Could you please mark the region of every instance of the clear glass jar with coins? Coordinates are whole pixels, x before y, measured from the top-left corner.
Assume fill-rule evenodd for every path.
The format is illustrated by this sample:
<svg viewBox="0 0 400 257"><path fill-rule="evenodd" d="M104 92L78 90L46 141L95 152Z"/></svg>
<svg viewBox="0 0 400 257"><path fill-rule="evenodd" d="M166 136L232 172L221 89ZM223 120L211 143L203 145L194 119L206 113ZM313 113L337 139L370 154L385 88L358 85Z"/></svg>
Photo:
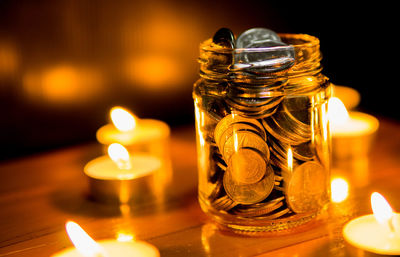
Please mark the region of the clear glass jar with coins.
<svg viewBox="0 0 400 257"><path fill-rule="evenodd" d="M266 28L256 28L245 31L236 38L229 29L222 28L211 38L200 44L200 78L194 85L193 94L195 109L199 178L199 200L202 210L206 213L223 228L242 234L280 233L291 232L320 220L328 205L330 193L330 145L327 112L327 101L330 95L329 80L321 73L319 41L316 37L303 34L278 34Z"/></svg>

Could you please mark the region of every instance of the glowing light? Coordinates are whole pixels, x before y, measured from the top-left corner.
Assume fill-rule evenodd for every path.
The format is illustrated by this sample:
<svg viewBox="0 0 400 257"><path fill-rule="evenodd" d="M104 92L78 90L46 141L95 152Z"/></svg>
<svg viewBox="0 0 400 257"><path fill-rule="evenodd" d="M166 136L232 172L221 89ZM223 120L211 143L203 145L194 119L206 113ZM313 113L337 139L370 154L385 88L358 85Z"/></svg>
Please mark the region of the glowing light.
<svg viewBox="0 0 400 257"><path fill-rule="evenodd" d="M291 148L292 147L289 147L287 155L288 167L289 171L292 171L293 169L293 154Z"/></svg>
<svg viewBox="0 0 400 257"><path fill-rule="evenodd" d="M136 120L133 114L132 114L127 110L121 107L116 106L118 107L113 107L110 112L111 119L114 125L118 130L123 131L128 131L133 130L136 126Z"/></svg>
<svg viewBox="0 0 400 257"><path fill-rule="evenodd" d="M350 118L346 108L342 101L338 98L336 97L332 97L329 99L328 108L328 117L329 121L331 124L331 126L340 126L347 123L348 122Z"/></svg>
<svg viewBox="0 0 400 257"><path fill-rule="evenodd" d="M62 65L49 68L42 71L35 71L27 72L23 77L23 85L24 93L33 100L40 102L46 101L56 105L67 104L86 103L89 101L94 100L102 93L103 87L103 79L100 72L92 68L80 67L76 67L68 65Z"/></svg>
<svg viewBox="0 0 400 257"><path fill-rule="evenodd" d="M115 162L120 169L131 169L130 158L129 153L126 148L122 146L123 145L116 143L112 143L108 148L108 154L111 159Z"/></svg>
<svg viewBox="0 0 400 257"><path fill-rule="evenodd" d="M381 224L387 224L392 219L394 214L392 209L391 207L384 197L380 194L376 192L375 192L371 194L371 205L375 219Z"/></svg>
<svg viewBox="0 0 400 257"><path fill-rule="evenodd" d="M349 185L347 181L345 179L341 178L335 178L331 180L331 197L332 201L338 203L342 202L347 199L349 192Z"/></svg>
<svg viewBox="0 0 400 257"><path fill-rule="evenodd" d="M128 79L135 83L135 86L138 85L143 87L147 89L155 89L168 88L175 87L183 83L184 74L182 74L182 66L173 56L153 55L146 55L142 56L135 57L127 61L125 65L125 71Z"/></svg>
<svg viewBox="0 0 400 257"><path fill-rule="evenodd" d="M17 52L17 50L13 44L5 42L0 42L0 78L4 76L8 76L15 73L17 70L19 64L19 60Z"/></svg>
<svg viewBox="0 0 400 257"><path fill-rule="evenodd" d="M122 242L130 242L134 241L134 236L131 234L123 232L119 232L117 235L117 241Z"/></svg>
<svg viewBox="0 0 400 257"><path fill-rule="evenodd" d="M69 220L66 224L66 230L70 239L80 254L84 256L85 257L102 257L106 256L104 249L91 238L77 223L70 221Z"/></svg>

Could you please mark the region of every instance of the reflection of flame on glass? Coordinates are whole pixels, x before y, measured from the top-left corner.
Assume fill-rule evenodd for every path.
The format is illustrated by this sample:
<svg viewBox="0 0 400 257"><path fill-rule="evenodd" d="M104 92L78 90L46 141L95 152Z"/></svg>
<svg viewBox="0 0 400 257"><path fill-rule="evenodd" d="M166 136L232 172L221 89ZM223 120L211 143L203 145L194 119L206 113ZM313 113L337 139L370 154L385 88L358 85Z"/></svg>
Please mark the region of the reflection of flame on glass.
<svg viewBox="0 0 400 257"><path fill-rule="evenodd" d="M331 97L329 100L328 107L328 118L331 125L332 126L339 126L345 124L350 119L346 108L343 103L339 98L335 97Z"/></svg>
<svg viewBox="0 0 400 257"><path fill-rule="evenodd" d="M123 131L128 131L133 130L136 126L136 120L133 114L132 114L127 110L121 107L117 106L111 109L110 113L111 119L114 125L118 130Z"/></svg>
<svg viewBox="0 0 400 257"><path fill-rule="evenodd" d="M292 147L289 147L287 155L288 169L291 172L293 169L293 154L291 148Z"/></svg>
<svg viewBox="0 0 400 257"><path fill-rule="evenodd" d="M108 148L108 154L111 159L115 162L120 169L131 169L130 158L129 153L126 148L122 146L123 145L116 143L112 143Z"/></svg>
<svg viewBox="0 0 400 257"><path fill-rule="evenodd" d="M66 230L70 239L80 254L85 257L101 257L106 256L104 249L91 238L77 223L70 221L69 220L66 224Z"/></svg>
<svg viewBox="0 0 400 257"><path fill-rule="evenodd" d="M199 100L195 99L195 111L196 125L196 129L198 137L199 142L202 147L205 146L205 141L204 136L202 132L201 124L205 123L204 122L204 117L203 113L204 112L200 113L200 110L198 106L198 101Z"/></svg>
<svg viewBox="0 0 400 257"><path fill-rule="evenodd" d="M349 191L349 185L347 181L345 179L341 178L335 178L331 180L331 197L332 201L338 203L342 202L347 199Z"/></svg>

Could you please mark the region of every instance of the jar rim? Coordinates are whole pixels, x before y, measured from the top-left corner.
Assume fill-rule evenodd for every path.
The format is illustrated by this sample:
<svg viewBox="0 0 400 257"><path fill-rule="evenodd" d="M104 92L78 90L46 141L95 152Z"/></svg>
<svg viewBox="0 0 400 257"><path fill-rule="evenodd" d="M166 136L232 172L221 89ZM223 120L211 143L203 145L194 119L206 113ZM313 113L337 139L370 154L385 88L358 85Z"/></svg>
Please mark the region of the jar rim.
<svg viewBox="0 0 400 257"><path fill-rule="evenodd" d="M200 50L207 51L213 51L221 53L241 52L245 51L246 52L267 52L271 51L282 50L293 47L296 49L300 49L318 47L320 43L319 39L314 36L306 34L284 33L277 33L281 38L283 42L288 44L288 46L277 46L261 48L236 48L232 49L218 46L210 43L212 43L212 39L210 38L204 41L200 45Z"/></svg>

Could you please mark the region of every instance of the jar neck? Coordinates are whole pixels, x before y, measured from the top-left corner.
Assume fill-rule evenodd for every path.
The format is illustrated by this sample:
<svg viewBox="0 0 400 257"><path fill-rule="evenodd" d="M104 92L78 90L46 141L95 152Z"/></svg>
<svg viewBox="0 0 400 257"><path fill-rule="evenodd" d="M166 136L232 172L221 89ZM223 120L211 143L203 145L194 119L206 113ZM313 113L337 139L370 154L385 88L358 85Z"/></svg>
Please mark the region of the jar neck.
<svg viewBox="0 0 400 257"><path fill-rule="evenodd" d="M280 34L281 41L293 47L295 53L295 57L291 65L287 65L282 69L277 69L276 71L262 72L249 72L236 69L233 63L234 56L239 51L250 51L254 49L231 49L225 48L212 44L211 38L205 41L200 45L200 55L199 59L200 67L200 76L206 79L213 80L221 80L230 81L236 83L247 83L255 85L264 85L275 82L280 79L280 84L285 80L301 76L310 76L319 74L322 69L320 62L322 58L320 51L320 46L319 39L313 36L302 34Z"/></svg>

